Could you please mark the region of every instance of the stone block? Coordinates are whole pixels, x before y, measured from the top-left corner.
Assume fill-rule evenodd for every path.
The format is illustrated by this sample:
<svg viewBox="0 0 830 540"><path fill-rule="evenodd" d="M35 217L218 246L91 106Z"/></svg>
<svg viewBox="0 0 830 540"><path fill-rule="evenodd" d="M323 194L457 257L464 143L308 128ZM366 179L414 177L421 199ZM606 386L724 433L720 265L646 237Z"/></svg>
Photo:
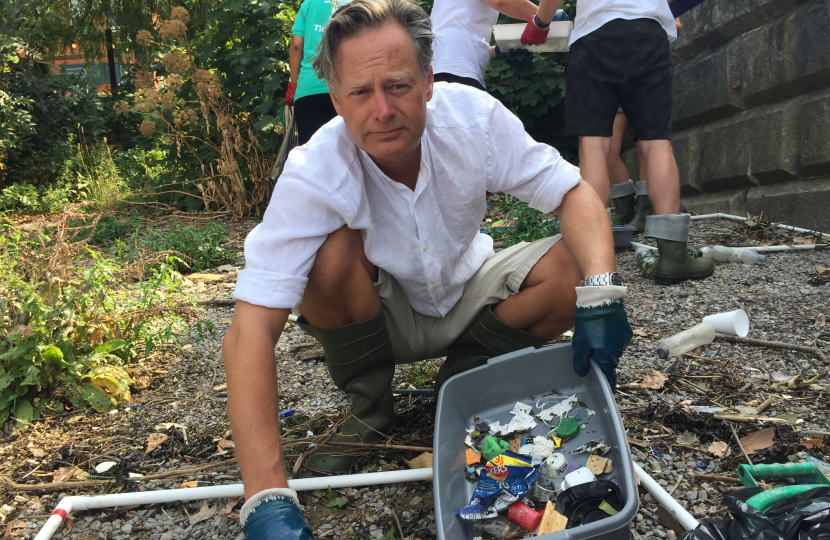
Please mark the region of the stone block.
<svg viewBox="0 0 830 540"><path fill-rule="evenodd" d="M722 47L683 63L675 68L673 87L673 129L677 130L712 121L738 113L744 109L740 91L737 91L730 86L739 78L735 73L736 69L728 47Z"/></svg>
<svg viewBox="0 0 830 540"><path fill-rule="evenodd" d="M825 232L830 231L830 214L827 210L830 206L830 178L820 178L822 179L804 180L769 186L762 186L749 189L746 198L746 210L755 216L763 211L765 218L795 226Z"/></svg>
<svg viewBox="0 0 830 540"><path fill-rule="evenodd" d="M692 212L699 215L717 213L724 213L734 215L744 215L746 212L746 199L747 189L736 190L681 197L681 208L683 211Z"/></svg>
<svg viewBox="0 0 830 540"><path fill-rule="evenodd" d="M702 129L701 127L681 132L672 135L672 148L679 172L680 188L681 195L689 195L701 193L702 189L700 185L700 144Z"/></svg>
<svg viewBox="0 0 830 540"><path fill-rule="evenodd" d="M830 25L830 1L809 4L764 26L746 33L730 42L728 47L730 59L734 62L734 77L740 84L740 94L747 109L820 89L830 85L830 41L827 37L827 29Z"/></svg>
<svg viewBox="0 0 830 540"><path fill-rule="evenodd" d="M786 181L795 178L798 172L798 145L800 137L798 128L800 99L745 112L729 119L706 126L701 133L701 145L700 184L704 191L713 191Z"/></svg>
<svg viewBox="0 0 830 540"><path fill-rule="evenodd" d="M703 51L723 43L756 27L761 26L807 0L708 0L703 4L680 17L683 28L674 45L673 53L676 63L697 55Z"/></svg>
<svg viewBox="0 0 830 540"><path fill-rule="evenodd" d="M830 89L805 98L801 107L800 135L802 176L811 176L830 175Z"/></svg>

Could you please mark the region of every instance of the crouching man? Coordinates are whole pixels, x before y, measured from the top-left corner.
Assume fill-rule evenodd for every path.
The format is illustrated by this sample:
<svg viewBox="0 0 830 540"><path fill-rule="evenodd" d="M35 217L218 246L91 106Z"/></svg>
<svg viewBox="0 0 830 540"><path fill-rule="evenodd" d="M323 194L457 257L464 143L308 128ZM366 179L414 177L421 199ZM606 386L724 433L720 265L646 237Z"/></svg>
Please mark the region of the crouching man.
<svg viewBox="0 0 830 540"><path fill-rule="evenodd" d="M354 0L334 13L325 31L314 67L327 82L338 117L319 130L306 145L293 149L264 218L246 239L247 268L238 275L235 316L222 344L228 383L229 413L247 497L240 518L248 540L312 538L287 481L280 447L277 378L274 348L291 308L299 307L301 326L323 344L331 380L351 397L351 413L336 437L308 460L308 467L322 473L347 473L355 456L355 447L337 446L339 442L375 442L396 426L391 387L395 365L446 356L437 376L438 387L453 375L484 364L491 357L542 344L574 326L574 371L585 376L592 358L614 384L617 361L632 334L622 303L626 291L616 274L611 230L600 197L554 149L531 139L513 114L486 93L459 85L433 84L430 19L413 0ZM544 212L560 215L562 235L512 247L494 255L491 238L479 233L487 192L508 192Z"/></svg>

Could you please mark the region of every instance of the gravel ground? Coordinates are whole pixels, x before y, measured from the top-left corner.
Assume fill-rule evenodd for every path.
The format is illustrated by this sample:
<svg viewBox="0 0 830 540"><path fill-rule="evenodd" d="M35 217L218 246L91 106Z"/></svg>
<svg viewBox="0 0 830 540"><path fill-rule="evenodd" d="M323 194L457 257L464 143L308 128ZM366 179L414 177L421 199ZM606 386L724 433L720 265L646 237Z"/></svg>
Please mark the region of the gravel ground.
<svg viewBox="0 0 830 540"><path fill-rule="evenodd" d="M798 424L776 426L776 445L755 454L755 462L782 462L803 448L804 430L830 431L826 408L829 366L803 353L715 342L676 362L664 389L642 389L638 383L652 370L666 370L672 362L659 359L655 352L659 340L698 322L704 315L743 307L751 317L750 337L818 347L827 345L828 285L811 286L817 268L830 266L830 251L771 254L766 265L748 266L719 263L714 277L664 288L639 276L632 252L619 252L616 261L629 286L628 315L637 334L620 363L618 404L632 440L633 457L698 518L707 517L736 485L695 478L703 474L732 475L743 459L727 425L707 414L692 414L682 409L685 399L696 405L753 406L772 396L776 399L764 415L796 414ZM194 333L187 336L183 350L171 347L142 364L135 373L147 382L147 389L134 393L132 406L103 416L84 411L37 422L29 430L0 433L0 473L23 485L53 481L49 472L71 464L95 476L93 467L103 461L118 462L107 474L122 479L114 485L85 487L68 492L3 490L0 511L10 538L32 538L61 496L136 490L135 483L122 481L128 471L148 475L189 467L216 464L213 468L151 484L146 489L173 488L194 480L200 486L241 482L230 453L220 453L217 442L232 438L225 410L226 397L210 389L225 381L219 344L232 316L232 307L210 307L206 317L217 326L214 334L201 339ZM334 491L329 495L300 494L307 518L318 539L380 538L394 526L396 538L435 538L432 484L414 483ZM235 519L241 501L219 501L126 508L80 513L55 536L82 540L144 538L179 539L244 538ZM281 381L281 410L298 410L285 423L284 436L305 437L308 430L319 436L347 409L347 397L331 384L317 343L293 324L280 338L278 359ZM435 401L428 397L397 396L395 404L401 416L397 443L431 446ZM727 220L697 222L692 233L696 245L726 241L738 246L746 227ZM632 538L674 538L677 534L658 520L656 502L643 492ZM371 452L357 465L357 472L398 469L418 453ZM429 387L436 361L397 369L395 386ZM189 290L199 298L228 298L233 283L193 284ZM772 387L780 378L820 374L811 388ZM145 455L147 437L160 430L171 438ZM730 444L732 455L717 459L707 448L716 440ZM735 423L740 437L762 428L763 423ZM678 447L677 437L688 429L700 442ZM826 461L830 444L807 450ZM289 468L305 445L287 449ZM207 519L192 525L190 518L206 510ZM327 506L337 498L342 508ZM157 427L164 422L180 426Z"/></svg>

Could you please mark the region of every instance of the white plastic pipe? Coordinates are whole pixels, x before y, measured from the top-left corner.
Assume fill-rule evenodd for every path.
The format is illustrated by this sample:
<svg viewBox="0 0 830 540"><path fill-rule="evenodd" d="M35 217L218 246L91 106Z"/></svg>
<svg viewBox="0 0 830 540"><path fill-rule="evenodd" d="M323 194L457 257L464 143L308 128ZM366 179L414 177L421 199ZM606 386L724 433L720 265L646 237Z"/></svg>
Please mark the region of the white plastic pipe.
<svg viewBox="0 0 830 540"><path fill-rule="evenodd" d="M761 253L764 252L778 252L802 250L812 250L818 247L823 247L825 246L807 245L785 245L781 246L743 246L735 247L735 249L746 249ZM634 249L645 248L651 250L656 251L657 247L650 246L632 241L631 245Z"/></svg>
<svg viewBox="0 0 830 540"><path fill-rule="evenodd" d="M242 483L229 485L139 492L92 496L69 496L62 499L43 527L35 537L35 540L47 540L51 538L69 514L74 511L78 511L123 506L140 505L223 498L233 498L243 496L245 491ZM423 481L432 476L432 468L421 468L417 469L393 471L289 480L289 487L297 491L321 490L330 487L335 489L349 487Z"/></svg>
<svg viewBox="0 0 830 540"><path fill-rule="evenodd" d="M661 486L635 462L633 462L635 472L639 478L642 486L665 508L673 515L686 531L695 529L699 526L699 522L685 509Z"/></svg>

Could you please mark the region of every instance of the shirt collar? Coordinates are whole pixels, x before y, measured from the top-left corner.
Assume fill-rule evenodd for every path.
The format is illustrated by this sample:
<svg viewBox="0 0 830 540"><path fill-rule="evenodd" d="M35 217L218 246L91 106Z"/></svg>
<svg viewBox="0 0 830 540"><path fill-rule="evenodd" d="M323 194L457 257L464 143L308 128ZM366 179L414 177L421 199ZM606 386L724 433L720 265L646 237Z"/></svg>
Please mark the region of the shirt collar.
<svg viewBox="0 0 830 540"><path fill-rule="evenodd" d="M429 165L431 161L430 156L430 147L426 130L421 139L421 149L420 170L413 195L416 199L424 191L431 180L431 169ZM389 178L376 164L369 154L358 147L359 154L364 166L368 168L369 172L379 180L390 183L400 189L410 191L407 187Z"/></svg>

